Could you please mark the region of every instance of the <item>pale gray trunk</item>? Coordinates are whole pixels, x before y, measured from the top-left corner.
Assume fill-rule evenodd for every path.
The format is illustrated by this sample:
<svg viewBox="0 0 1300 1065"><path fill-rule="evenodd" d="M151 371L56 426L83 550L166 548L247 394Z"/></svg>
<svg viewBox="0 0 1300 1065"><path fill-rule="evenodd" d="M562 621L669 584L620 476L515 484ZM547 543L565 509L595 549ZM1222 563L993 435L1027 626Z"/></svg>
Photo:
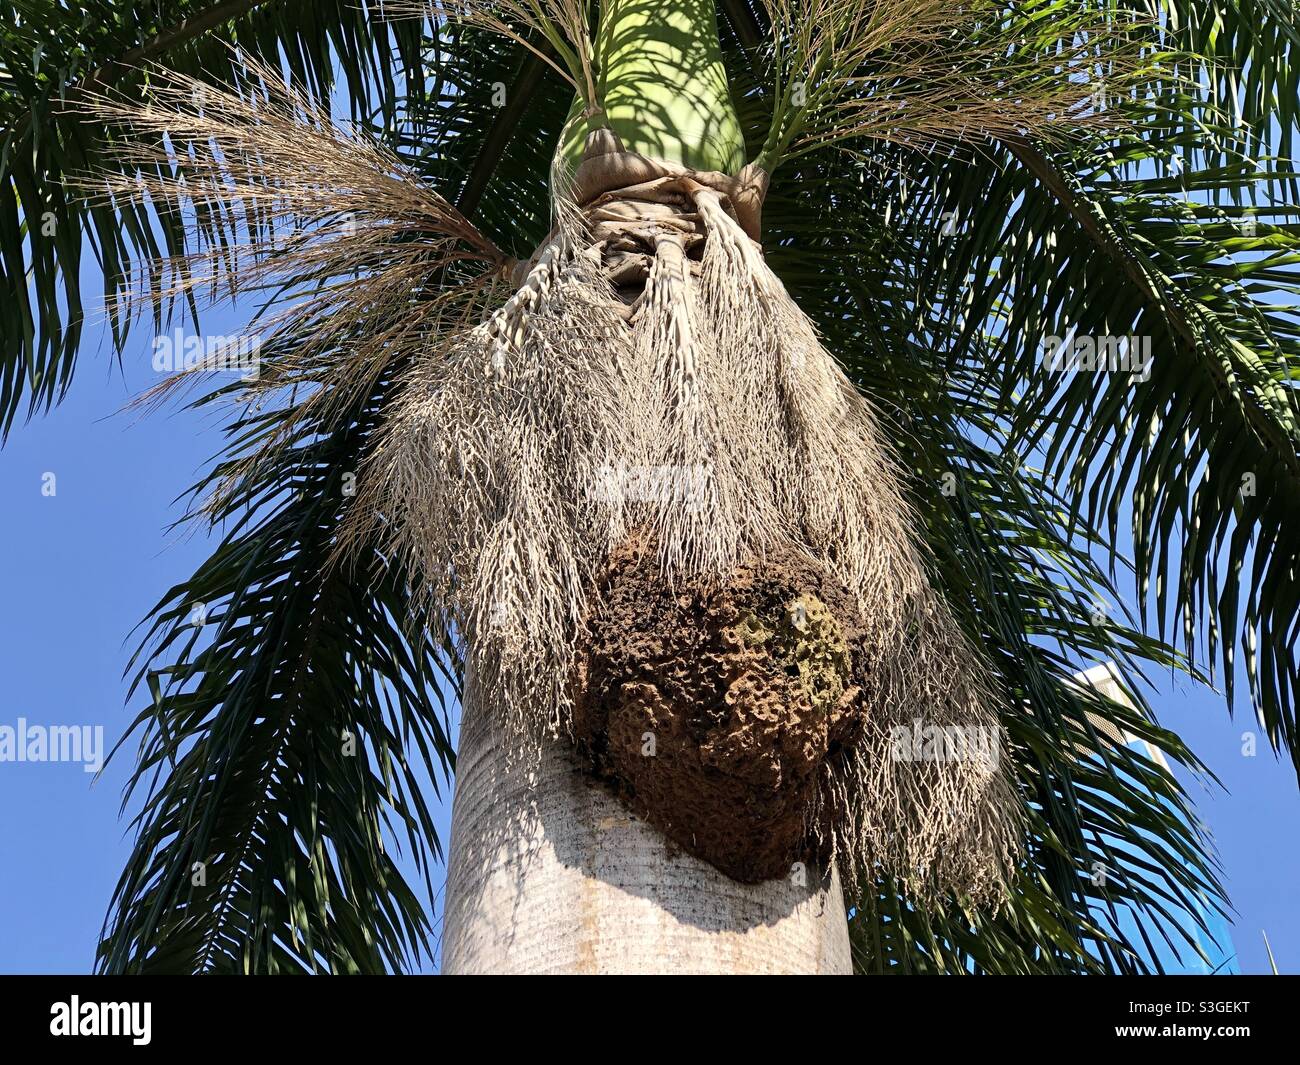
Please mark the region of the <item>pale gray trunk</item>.
<svg viewBox="0 0 1300 1065"><path fill-rule="evenodd" d="M530 771L508 764L496 735L467 699L458 758L442 943L442 971L449 974L506 973L603 973L848 974L851 966L846 916L837 875L825 886L815 869L758 885L740 885L705 863L672 848L657 830L635 819L608 791L579 774L565 744L550 744L538 767Z"/></svg>

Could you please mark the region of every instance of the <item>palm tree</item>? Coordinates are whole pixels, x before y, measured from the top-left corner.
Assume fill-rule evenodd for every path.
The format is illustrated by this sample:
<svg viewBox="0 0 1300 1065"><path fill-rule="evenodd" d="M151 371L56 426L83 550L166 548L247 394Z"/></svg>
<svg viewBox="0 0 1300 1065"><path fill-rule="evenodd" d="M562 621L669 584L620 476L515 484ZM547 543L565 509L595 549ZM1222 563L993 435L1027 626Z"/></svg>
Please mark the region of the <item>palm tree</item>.
<svg viewBox="0 0 1300 1065"><path fill-rule="evenodd" d="M84 249L102 272L116 346L129 352L141 315L199 314L201 297L260 294L258 377L208 386L195 402L228 404L228 450L194 491L195 513L221 536L208 562L158 603L136 661L138 837L106 922L101 961L107 971L381 971L407 968L430 947L439 840L426 800L459 766L442 944L446 968L1133 972L1159 964L1120 922L1223 901L1213 857L1174 778L1111 736L1138 735L1195 770L1201 765L1140 699L1136 682L1150 666L1220 673L1230 702L1241 648L1251 704L1274 748L1297 756L1294 703L1296 404L1292 263L1297 247L1290 3L951 3L946 0L605 0L505 0L405 7L244 2L11 6L0 53L3 426L58 399L77 365ZM1049 374L1044 342L1143 337L1141 372ZM900 758L897 743L918 726L978 730L987 758ZM1126 700L1077 685L1072 673L1099 658L1115 661ZM1147 604L1112 617L1117 567L1130 565ZM206 381L222 350L163 386ZM450 706L464 704L460 759L453 752ZM403 842L422 888L392 856Z"/></svg>

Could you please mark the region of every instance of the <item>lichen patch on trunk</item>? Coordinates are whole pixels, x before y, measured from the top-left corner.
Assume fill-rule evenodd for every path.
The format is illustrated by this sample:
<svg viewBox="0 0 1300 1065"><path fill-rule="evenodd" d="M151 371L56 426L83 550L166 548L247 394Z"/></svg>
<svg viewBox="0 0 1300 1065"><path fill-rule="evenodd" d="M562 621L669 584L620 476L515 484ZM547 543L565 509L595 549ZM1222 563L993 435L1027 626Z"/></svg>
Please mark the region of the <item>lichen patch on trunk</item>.
<svg viewBox="0 0 1300 1065"><path fill-rule="evenodd" d="M596 774L613 785L633 810L661 829L674 843L740 881L753 882L787 876L795 862L826 859L812 818L823 773L860 736L865 698L854 680L863 662L855 601L816 562L795 552L782 552L740 567L726 580L664 580L654 551L636 538L615 554L603 585L583 663L574 724L579 744Z"/></svg>

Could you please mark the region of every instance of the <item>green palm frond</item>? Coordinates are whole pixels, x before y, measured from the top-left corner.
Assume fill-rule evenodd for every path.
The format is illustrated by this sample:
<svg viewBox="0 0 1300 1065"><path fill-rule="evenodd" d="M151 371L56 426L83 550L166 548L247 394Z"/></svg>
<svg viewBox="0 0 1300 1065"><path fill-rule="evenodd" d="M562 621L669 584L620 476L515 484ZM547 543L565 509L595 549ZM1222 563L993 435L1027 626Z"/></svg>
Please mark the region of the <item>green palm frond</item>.
<svg viewBox="0 0 1300 1065"><path fill-rule="evenodd" d="M134 854L119 883L101 950L101 964L109 971L214 972L378 972L404 969L428 950L434 864L443 857L430 806L455 763L444 701L457 693L447 651L407 634L410 605L399 573L383 567L373 579L328 565L339 524L350 501L349 485L392 386L387 372L329 428L322 428L319 409L304 403L239 414L227 427L230 452L195 489L197 499L219 489L213 521L229 525L218 547L193 577L171 589L155 609L133 685L151 696L135 723L140 745L131 787L144 793ZM409 885L395 860L394 846L406 847L425 888ZM257 458L252 476L241 459ZM198 402L216 402L225 388Z"/></svg>
<svg viewBox="0 0 1300 1065"><path fill-rule="evenodd" d="M1128 0L1112 6L1142 13L1162 23L1173 43L1190 56L1199 57L1188 73L1204 89L1204 99L1229 119L1232 145L1243 154L1272 155L1282 161L1282 169L1290 169L1295 135L1300 126L1300 72L1291 59L1291 52L1300 42L1300 15L1293 0ZM1211 142L1199 146L1207 166L1224 161L1219 146Z"/></svg>
<svg viewBox="0 0 1300 1065"><path fill-rule="evenodd" d="M1017 459L1001 396L984 381L986 360L955 360L933 332L934 283L948 275L930 268L950 236L933 187L914 186L900 157L872 170L829 154L805 170L777 176L764 211L771 261L858 383L889 416L904 464L914 472L915 505L945 593L974 637L985 647L1015 708L1006 720L1015 775L1027 802L1032 846L1011 906L999 916L984 915L954 899L943 909L914 905L889 882L864 885L851 926L857 967L868 972L1143 972L1160 965L1149 946L1130 940L1121 913L1142 917L1141 925L1164 928L1184 955L1198 949L1165 913L1211 910L1225 905L1215 867L1184 792L1165 769L1099 731L1096 720L1147 741L1197 772L1202 767L1176 736L1160 728L1142 701L1133 710L1079 691L1072 674L1088 663L1113 659L1132 690L1148 669L1188 668L1173 649L1142 633L1123 615L1098 617L1098 605L1118 602L1114 585L1092 556L1107 544L1033 463ZM986 335L971 340L987 361L997 357ZM831 277L824 268L828 258L841 266Z"/></svg>
<svg viewBox="0 0 1300 1065"><path fill-rule="evenodd" d="M340 539L367 451L400 383L400 368L436 332L429 309L476 298L498 261L489 245L475 264L451 248L462 237L481 241L440 196L361 135L345 136L306 100L268 85L273 71L249 63L262 88L244 96L213 88L199 107L189 105L185 79L170 79L159 95L173 103L175 128L208 128L219 150L195 150L155 179L121 188L190 217L217 203L233 173L245 182L246 211L210 210L212 222L196 229L188 259L168 264L184 285L205 269L217 271L212 290L265 300L252 325L260 342L256 378L207 392L196 404L236 405L224 454L194 490L195 515L223 533L219 547L193 578L171 590L154 611L132 691L146 685L151 701L135 721L141 746L130 791L145 790L134 857L119 884L101 955L107 970L381 972L408 968L429 946L432 862L443 856L429 804L454 762L444 701L458 692L457 653L425 636L404 575L374 539L350 544L355 568L338 565ZM408 846L426 892L409 885L390 852L395 843ZM164 316L171 307L166 279L150 276L142 293ZM302 181L295 162L313 154L315 181ZM202 380L202 369L167 381Z"/></svg>
<svg viewBox="0 0 1300 1065"><path fill-rule="evenodd" d="M934 200L920 231L940 231L945 219L961 219L928 269L941 280L935 304L947 318L935 330L953 339L954 360L979 365L1012 427L1009 445L1027 453L1039 449L1077 518L1085 514L1103 528L1113 550L1131 533L1139 586L1161 631L1176 630L1190 658L1203 646L1221 659L1223 683L1232 697L1236 652L1240 647L1255 704L1274 747L1297 755L1293 647L1300 600L1294 532L1300 488L1300 430L1294 386L1297 369L1295 299L1300 207L1284 195L1291 173L1268 172L1243 159L1203 169L1134 168L1137 162L1168 164L1183 141L1173 136L1119 146L1103 157L1059 158L1028 144L1010 145L1000 164L973 163ZM1150 346L1149 373L1051 373L1045 365L1047 337L1132 337ZM1213 203L1204 190L1240 196L1240 203Z"/></svg>

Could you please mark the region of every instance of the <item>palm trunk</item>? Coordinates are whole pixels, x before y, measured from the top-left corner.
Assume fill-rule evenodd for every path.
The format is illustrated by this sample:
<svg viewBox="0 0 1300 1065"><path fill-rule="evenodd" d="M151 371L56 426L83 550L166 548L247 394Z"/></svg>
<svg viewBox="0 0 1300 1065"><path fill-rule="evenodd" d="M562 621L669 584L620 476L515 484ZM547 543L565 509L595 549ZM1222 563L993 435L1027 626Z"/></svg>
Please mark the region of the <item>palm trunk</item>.
<svg viewBox="0 0 1300 1065"><path fill-rule="evenodd" d="M604 0L601 21L593 42L602 112L584 120L581 100L575 100L560 153L573 168L580 162L589 131L600 126L614 130L628 150L692 169L733 174L745 163L743 139L723 60L714 0Z"/></svg>
<svg viewBox="0 0 1300 1065"><path fill-rule="evenodd" d="M449 974L602 974L627 973L784 974L848 974L851 968L847 922L838 876L824 886L816 872L755 885L739 884L691 855L672 852L662 833L632 817L614 796L579 773L567 744L549 744L536 770L509 764L484 715L469 704L462 724L442 939L442 970Z"/></svg>

